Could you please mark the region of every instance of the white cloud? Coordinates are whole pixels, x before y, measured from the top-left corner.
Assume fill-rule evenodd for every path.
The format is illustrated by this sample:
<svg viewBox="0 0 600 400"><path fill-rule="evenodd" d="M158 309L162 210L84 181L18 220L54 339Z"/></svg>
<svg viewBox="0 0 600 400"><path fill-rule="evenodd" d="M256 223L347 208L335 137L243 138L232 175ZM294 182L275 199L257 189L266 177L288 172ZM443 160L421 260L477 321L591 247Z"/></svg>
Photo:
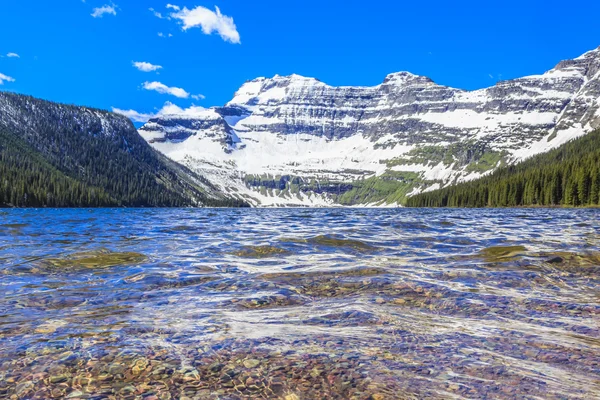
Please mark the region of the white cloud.
<svg viewBox="0 0 600 400"><path fill-rule="evenodd" d="M196 100L204 100L206 97L205 96L201 94L196 94L198 95L192 95L191 97Z"/></svg>
<svg viewBox="0 0 600 400"><path fill-rule="evenodd" d="M145 123L154 118L167 115L180 115L190 117L197 117L201 116L206 112L205 108L198 106L191 106L188 108L184 109L170 102L166 102L158 112L154 113L141 113L134 110L124 110L113 107L112 112L123 115L135 122Z"/></svg>
<svg viewBox="0 0 600 400"><path fill-rule="evenodd" d="M19 54L12 52L11 52L7 54L7 57L12 58L20 58Z"/></svg>
<svg viewBox="0 0 600 400"><path fill-rule="evenodd" d="M162 66L158 65L154 65L150 63L146 62L133 62L133 66L139 70L145 72L149 72L156 71L163 68Z"/></svg>
<svg viewBox="0 0 600 400"><path fill-rule="evenodd" d="M175 10L175 11L179 11L181 8L179 6L171 4L167 4L166 8L169 8Z"/></svg>
<svg viewBox="0 0 600 400"><path fill-rule="evenodd" d="M95 18L101 17L105 14L108 14L117 15L114 3L112 6L107 5L101 6L103 7L94 8L92 13L91 16Z"/></svg>
<svg viewBox="0 0 600 400"><path fill-rule="evenodd" d="M233 19L231 17L221 14L220 9L215 6L215 11L199 6L191 10L185 7L176 13L171 13L171 17L181 21L183 31L193 28L198 27L202 29L203 33L209 35L215 32L219 34L223 40L238 44L240 43L240 37Z"/></svg>
<svg viewBox="0 0 600 400"><path fill-rule="evenodd" d="M204 107L196 106L190 106L189 108L183 109L174 104L170 102L166 102L160 111L155 116L174 115L181 115L190 117L201 116L207 111Z"/></svg>
<svg viewBox="0 0 600 400"><path fill-rule="evenodd" d="M1 73L0 74L0 85L3 85L5 81L8 82L14 82L15 80L15 79L9 76L5 75Z"/></svg>
<svg viewBox="0 0 600 400"><path fill-rule="evenodd" d="M155 114L150 114L140 113L134 110L125 110L113 107L112 106L112 111L117 114L123 115L135 122L139 122L144 123L148 121L150 119L155 117Z"/></svg>
<svg viewBox="0 0 600 400"><path fill-rule="evenodd" d="M145 82L142 87L146 90L152 90L162 94L167 94L186 99L190 97L190 94L182 88L173 87L169 87L159 82Z"/></svg>

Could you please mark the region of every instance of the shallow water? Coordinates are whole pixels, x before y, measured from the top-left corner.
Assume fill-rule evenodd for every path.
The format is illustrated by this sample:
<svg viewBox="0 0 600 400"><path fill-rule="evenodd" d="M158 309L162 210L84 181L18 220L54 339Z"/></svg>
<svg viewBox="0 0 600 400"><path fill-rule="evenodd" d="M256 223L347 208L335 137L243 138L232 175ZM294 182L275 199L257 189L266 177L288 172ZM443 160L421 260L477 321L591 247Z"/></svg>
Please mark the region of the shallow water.
<svg viewBox="0 0 600 400"><path fill-rule="evenodd" d="M323 398L360 399L464 398L599 399L600 393L600 210L368 210L360 209L220 210L152 210L12 210L0 212L0 398L196 398L280 398L288 400Z"/></svg>

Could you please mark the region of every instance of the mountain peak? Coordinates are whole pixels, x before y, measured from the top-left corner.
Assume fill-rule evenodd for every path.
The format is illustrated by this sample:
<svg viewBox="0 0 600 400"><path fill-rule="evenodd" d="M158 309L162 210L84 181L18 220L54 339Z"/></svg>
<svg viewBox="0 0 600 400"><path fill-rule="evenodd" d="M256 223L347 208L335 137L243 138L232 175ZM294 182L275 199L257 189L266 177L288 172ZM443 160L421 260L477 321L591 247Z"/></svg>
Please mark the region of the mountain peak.
<svg viewBox="0 0 600 400"><path fill-rule="evenodd" d="M255 84L257 83L265 85L276 83L280 84L283 83L311 82L322 82L317 79L312 77L306 77L298 74L282 75L276 74L271 78L261 77L246 81L245 84Z"/></svg>
<svg viewBox="0 0 600 400"><path fill-rule="evenodd" d="M396 85L419 84L423 84L434 83L431 79L427 77L414 74L407 71L402 71L393 73L386 76L384 80L383 84L392 85Z"/></svg>
<svg viewBox="0 0 600 400"><path fill-rule="evenodd" d="M296 74L286 76L275 75L273 78L265 78L263 77L248 81L237 91L233 100L227 104L230 105L240 104L247 105L254 105L269 102L275 100L281 100L286 94L286 90L302 90L319 85L325 84L314 78L306 77Z"/></svg>
<svg viewBox="0 0 600 400"><path fill-rule="evenodd" d="M581 60L593 58L600 58L600 46L595 49L589 51L574 59L575 60Z"/></svg>
<svg viewBox="0 0 600 400"><path fill-rule="evenodd" d="M317 81L317 78L307 77L297 74L293 74L285 76L279 75L278 74L273 77L272 80L279 80L296 81L300 81L313 80Z"/></svg>
<svg viewBox="0 0 600 400"><path fill-rule="evenodd" d="M546 75L569 74L575 76L579 76L583 78L590 79L594 78L600 70L600 47L589 51L576 58L559 62L554 68L546 73Z"/></svg>

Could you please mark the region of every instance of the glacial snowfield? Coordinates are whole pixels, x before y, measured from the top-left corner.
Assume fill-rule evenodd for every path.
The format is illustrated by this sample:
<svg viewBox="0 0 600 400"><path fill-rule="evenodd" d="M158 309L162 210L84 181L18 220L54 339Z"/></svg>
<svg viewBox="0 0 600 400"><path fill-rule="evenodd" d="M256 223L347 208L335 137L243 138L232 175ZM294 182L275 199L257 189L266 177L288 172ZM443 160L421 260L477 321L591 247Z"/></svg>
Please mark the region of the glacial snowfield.
<svg viewBox="0 0 600 400"><path fill-rule="evenodd" d="M244 84L226 106L207 109L195 106L185 110L172 106L139 129L140 134L160 152L198 172L226 193L245 200L256 206L397 206L409 195L480 177L503 165L516 162L551 149L600 127L600 47L573 60L563 61L546 73L498 83L490 88L468 91L438 85L429 78L404 72L388 75L382 84L372 87L333 87L317 80L296 75L256 79Z"/></svg>

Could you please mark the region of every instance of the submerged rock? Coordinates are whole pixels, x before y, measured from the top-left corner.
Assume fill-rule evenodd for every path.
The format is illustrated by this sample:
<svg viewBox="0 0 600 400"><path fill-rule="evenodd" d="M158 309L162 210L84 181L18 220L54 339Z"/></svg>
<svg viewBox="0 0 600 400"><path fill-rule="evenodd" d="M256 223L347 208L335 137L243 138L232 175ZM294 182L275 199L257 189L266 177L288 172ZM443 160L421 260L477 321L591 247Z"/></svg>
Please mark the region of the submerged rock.
<svg viewBox="0 0 600 400"><path fill-rule="evenodd" d="M600 252L584 253L562 252L556 252L552 253L546 253L539 255L546 259L545 263L552 265L552 267L563 270L567 270L571 272L576 272L577 270L584 271L593 271L600 270Z"/></svg>
<svg viewBox="0 0 600 400"><path fill-rule="evenodd" d="M51 258L45 259L42 263L42 267L48 269L72 270L75 269L98 269L115 267L120 266L129 266L142 263L147 260L146 256L142 254L133 252L114 252L105 249L94 251L77 253L61 258Z"/></svg>
<svg viewBox="0 0 600 400"><path fill-rule="evenodd" d="M479 254L484 258L486 262L498 262L509 261L524 255L527 251L526 247L518 245L519 246L503 246L489 247L482 250Z"/></svg>
<svg viewBox="0 0 600 400"><path fill-rule="evenodd" d="M240 250L233 252L234 255L239 257L246 258L266 258L273 257L279 255L285 255L290 253L289 251L273 246L266 245L262 246L248 246Z"/></svg>
<svg viewBox="0 0 600 400"><path fill-rule="evenodd" d="M260 361L255 359L247 359L249 360L244 360L243 364L245 368L252 369L256 367L260 364Z"/></svg>
<svg viewBox="0 0 600 400"><path fill-rule="evenodd" d="M326 235L321 235L306 239L284 239L283 242L300 243L306 243L321 246L331 247L348 248L358 251L363 252L371 252L377 250L377 247L371 245L367 243L357 240L341 238L341 237Z"/></svg>

